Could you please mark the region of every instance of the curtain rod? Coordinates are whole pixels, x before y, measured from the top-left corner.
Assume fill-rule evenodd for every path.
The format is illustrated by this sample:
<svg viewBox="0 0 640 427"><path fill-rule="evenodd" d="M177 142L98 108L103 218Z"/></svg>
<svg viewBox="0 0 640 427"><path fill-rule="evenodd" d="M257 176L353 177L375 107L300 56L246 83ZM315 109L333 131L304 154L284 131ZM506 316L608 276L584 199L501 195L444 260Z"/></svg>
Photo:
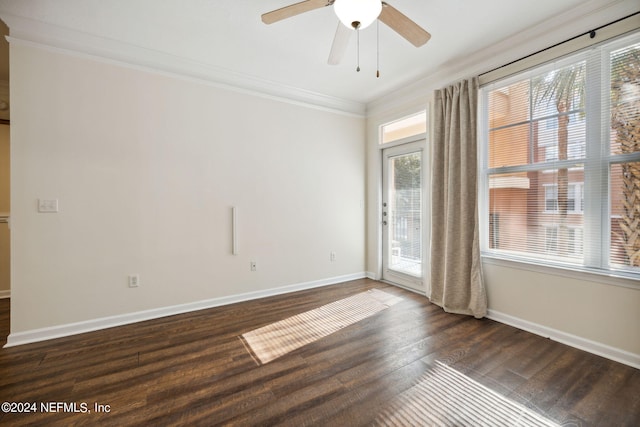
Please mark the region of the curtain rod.
<svg viewBox="0 0 640 427"><path fill-rule="evenodd" d="M482 76L504 68L521 61L566 43L584 36L589 35L591 39L595 38L597 31L614 24L634 16L640 14L640 11L639 11L603 25L560 42L546 48L537 51L505 64L495 68L482 73L478 76Z"/></svg>

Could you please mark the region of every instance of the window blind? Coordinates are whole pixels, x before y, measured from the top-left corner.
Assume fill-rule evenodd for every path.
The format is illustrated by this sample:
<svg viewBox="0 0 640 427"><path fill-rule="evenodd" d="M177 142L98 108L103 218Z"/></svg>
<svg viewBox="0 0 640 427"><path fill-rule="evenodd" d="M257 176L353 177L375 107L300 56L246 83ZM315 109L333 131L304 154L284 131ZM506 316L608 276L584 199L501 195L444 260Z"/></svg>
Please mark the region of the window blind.
<svg viewBox="0 0 640 427"><path fill-rule="evenodd" d="M483 229L482 248L484 253L539 263L616 272L634 276L640 273L640 36L635 34L592 47L588 50L556 60L484 86L481 90L481 109L483 113L481 137L481 204Z"/></svg>

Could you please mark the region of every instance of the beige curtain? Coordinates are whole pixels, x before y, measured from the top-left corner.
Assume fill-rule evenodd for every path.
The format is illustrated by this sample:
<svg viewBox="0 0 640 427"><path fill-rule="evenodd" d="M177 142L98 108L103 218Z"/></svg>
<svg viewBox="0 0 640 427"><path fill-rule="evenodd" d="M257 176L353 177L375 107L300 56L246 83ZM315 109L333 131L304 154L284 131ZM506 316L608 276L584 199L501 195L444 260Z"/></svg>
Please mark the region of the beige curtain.
<svg viewBox="0 0 640 427"><path fill-rule="evenodd" d="M482 276L479 247L477 193L477 104L478 78L472 78L443 89L435 91L432 193L431 289L430 300L448 312L471 315L480 318L486 315L487 301Z"/></svg>

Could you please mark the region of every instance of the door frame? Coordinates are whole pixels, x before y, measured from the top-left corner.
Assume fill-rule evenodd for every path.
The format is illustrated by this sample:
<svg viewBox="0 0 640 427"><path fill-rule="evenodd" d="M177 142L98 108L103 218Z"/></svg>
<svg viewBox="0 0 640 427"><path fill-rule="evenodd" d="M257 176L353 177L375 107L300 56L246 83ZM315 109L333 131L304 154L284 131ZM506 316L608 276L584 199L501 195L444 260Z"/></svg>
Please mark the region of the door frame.
<svg viewBox="0 0 640 427"><path fill-rule="evenodd" d="M408 138L400 143L381 147L380 154L381 167L380 190L381 200L378 208L380 221L379 226L380 240L381 280L422 294L428 293L428 288L430 269L428 264L430 249L429 243L430 227L430 205L428 196L430 185L429 175L427 171L430 167L430 157L427 148L425 135L418 135L412 138ZM417 277L388 269L389 255L387 242L388 236L388 226L384 225L385 217L383 216L384 204L388 202L387 188L388 158L408 154L416 152L421 152L421 184L422 188L421 207L422 211L421 220L422 258L422 277Z"/></svg>

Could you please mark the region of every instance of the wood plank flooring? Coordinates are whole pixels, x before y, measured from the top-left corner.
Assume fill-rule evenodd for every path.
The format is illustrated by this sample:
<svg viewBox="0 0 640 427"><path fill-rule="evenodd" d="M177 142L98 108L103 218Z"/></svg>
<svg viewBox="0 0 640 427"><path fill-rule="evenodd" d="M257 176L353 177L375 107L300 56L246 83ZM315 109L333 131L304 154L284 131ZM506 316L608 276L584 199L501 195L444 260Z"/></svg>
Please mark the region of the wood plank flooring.
<svg viewBox="0 0 640 427"><path fill-rule="evenodd" d="M379 416L437 364L444 363L466 377L559 424L569 426L640 426L640 371L496 322L446 313L423 297L379 282L365 279L322 288L220 307L80 335L0 350L0 402L37 402L37 413L0 413L0 425L228 425L353 426L383 424ZM374 287L402 297L403 301L377 314L259 367L237 338L240 334ZM0 343L5 343L9 328L9 300L0 300ZM61 412L42 413L40 404L48 404ZM96 411L95 404L102 405L103 412Z"/></svg>

